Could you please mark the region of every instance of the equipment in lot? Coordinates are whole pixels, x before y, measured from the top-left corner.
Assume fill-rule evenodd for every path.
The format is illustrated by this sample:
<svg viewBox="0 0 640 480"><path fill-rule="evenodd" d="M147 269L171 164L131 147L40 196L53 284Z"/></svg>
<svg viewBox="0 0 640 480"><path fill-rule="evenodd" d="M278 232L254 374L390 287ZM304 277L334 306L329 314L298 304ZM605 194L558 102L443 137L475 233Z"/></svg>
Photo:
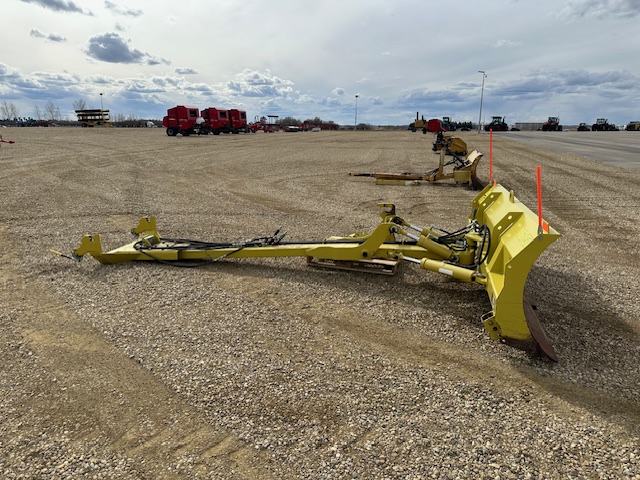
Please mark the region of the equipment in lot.
<svg viewBox="0 0 640 480"><path fill-rule="evenodd" d="M454 123L455 122L452 122L450 117L446 116L442 118L442 124L443 130L448 131L456 131L456 127Z"/></svg>
<svg viewBox="0 0 640 480"><path fill-rule="evenodd" d="M548 117L548 118L547 122L544 122L542 126L542 131L562 131L562 126L559 121L559 117Z"/></svg>
<svg viewBox="0 0 640 480"><path fill-rule="evenodd" d="M82 123L82 127L89 127L100 126L111 127L112 125L109 110L97 109L85 109L81 110L75 110L78 121Z"/></svg>
<svg viewBox="0 0 640 480"><path fill-rule="evenodd" d="M492 120L489 124L485 125L484 130L488 132L489 130L497 131L508 131L508 126L505 120L507 117L496 116L492 116Z"/></svg>
<svg viewBox="0 0 640 480"><path fill-rule="evenodd" d="M640 131L640 121L630 121L626 126L625 130L630 131Z"/></svg>
<svg viewBox="0 0 640 480"><path fill-rule="evenodd" d="M463 155L467 155L467 144L461 138L453 136L444 135L442 131L436 135L436 140L433 144L432 150L435 152L440 151L444 149L447 155L456 154Z"/></svg>
<svg viewBox="0 0 640 480"><path fill-rule="evenodd" d="M313 120L309 119L302 122L299 126L302 131L315 131L334 130L338 130L339 125L331 121L327 122L323 122L319 120Z"/></svg>
<svg viewBox="0 0 640 480"><path fill-rule="evenodd" d="M577 131L590 131L590 130L589 126L585 123L580 123L578 127L577 126Z"/></svg>
<svg viewBox="0 0 640 480"><path fill-rule="evenodd" d="M175 136L179 134L186 136L193 134L209 134L208 129L197 107L180 105L167 110L167 114L163 119L162 125L166 128L166 132L168 136Z"/></svg>
<svg viewBox="0 0 640 480"><path fill-rule="evenodd" d="M166 132L168 136L175 136L179 134L186 136L193 134L202 135L226 133L232 133L236 134L242 132L248 133L256 130L251 130L247 124L246 113L244 110L234 109L225 109L210 107L201 112L197 107L180 105L167 110L167 114L163 119L162 125L166 128Z"/></svg>
<svg viewBox="0 0 640 480"><path fill-rule="evenodd" d="M424 135L428 132L437 133L443 131L448 131L448 126L438 119L433 119L425 120L423 115L420 119L419 117L419 112L416 112L416 120L409 125L409 130L415 132L420 129ZM445 117L443 118L447 119L450 117Z"/></svg>
<svg viewBox="0 0 640 480"><path fill-rule="evenodd" d="M247 133L252 130L248 127L247 122L246 111L237 109L231 109L229 110L220 108L210 107L201 112L201 113L209 132L218 135L222 133L227 134L231 133L236 134L243 132Z"/></svg>
<svg viewBox="0 0 640 480"><path fill-rule="evenodd" d="M483 155L475 150L465 157L452 153L451 154L453 158L449 161L445 162L446 151L443 148L440 153L440 159L438 167L430 172L422 173L356 173L350 172L349 176L363 176L375 178L375 185L419 185L424 182L432 183L437 182L442 180L453 179L456 184L465 185L472 189L479 190L485 186L477 177L476 172L478 164Z"/></svg>
<svg viewBox="0 0 640 480"><path fill-rule="evenodd" d="M447 130L446 128L441 121L442 120L436 119L429 119L427 122L426 131L434 133L442 132ZM425 133L427 132L422 132Z"/></svg>
<svg viewBox="0 0 640 480"><path fill-rule="evenodd" d="M279 116L277 115L270 115L266 116L256 116L253 123L248 126L254 132L261 130L266 133L272 133L281 131L281 127L278 122Z"/></svg>
<svg viewBox="0 0 640 480"><path fill-rule="evenodd" d="M619 129L613 124L609 124L608 119L604 118L598 118L596 122L592 126L591 130L594 131L616 131Z"/></svg>
<svg viewBox="0 0 640 480"><path fill-rule="evenodd" d="M487 291L492 309L479 318L492 338L514 347L545 356L554 361L559 359L543 330L531 304L524 295L525 281L536 259L560 235L542 219L540 200L537 216L516 198L513 192L498 184L488 184L474 199L468 223L461 228L451 232L433 226L427 227L418 226L397 215L394 204L380 203L382 221L371 233L329 237L319 241L284 242L279 229L272 235L236 242L207 242L161 237L157 230L155 217L142 218L132 233L137 237L133 242L111 251L103 252L99 234L85 235L80 245L69 258L79 260L87 253L104 265L130 261L153 261L166 264L176 263L183 266L210 265L222 260L263 257L306 257L312 266L393 273L396 265L404 260L426 270L450 276L463 282L479 284ZM53 250L56 255L68 256Z"/></svg>
<svg viewBox="0 0 640 480"><path fill-rule="evenodd" d="M409 124L409 128L412 132L416 132L418 130L422 130L426 135L427 131L427 122L424 118L424 116L421 117L423 118L419 118L419 112L416 112L416 117L415 121Z"/></svg>

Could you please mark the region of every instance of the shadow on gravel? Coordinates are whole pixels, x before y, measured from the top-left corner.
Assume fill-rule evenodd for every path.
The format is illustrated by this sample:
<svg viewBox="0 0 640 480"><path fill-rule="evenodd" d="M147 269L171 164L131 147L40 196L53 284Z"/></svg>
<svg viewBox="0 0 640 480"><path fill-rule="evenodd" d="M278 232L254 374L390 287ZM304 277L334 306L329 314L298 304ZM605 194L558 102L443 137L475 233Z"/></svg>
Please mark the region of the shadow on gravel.
<svg viewBox="0 0 640 480"><path fill-rule="evenodd" d="M483 329L479 321L480 316L491 308L487 295L481 286L467 284L447 277L413 268L407 265L401 264L396 275L378 275L369 273L308 267L304 263L304 259L295 259L296 265L288 265L274 262L273 266L258 262L254 263L229 261L205 268L208 273L214 273L217 268L226 273L265 279L278 277L290 282L302 284L311 287L320 292L324 289L337 289L344 290L347 297L356 292L378 300L392 311L394 307L422 309L449 316L476 328ZM428 328L429 319L425 319L425 324Z"/></svg>
<svg viewBox="0 0 640 480"><path fill-rule="evenodd" d="M630 357L630 352L637 351L640 341L640 337L616 310L611 299L606 294L616 286L603 286L580 276L575 276L547 267L534 267L530 275L532 282L528 285L532 291L543 325L560 354L562 364L586 364L596 371L600 371L610 366L624 370L626 365L620 365L619 360ZM637 374L637 363L626 366L630 372Z"/></svg>
<svg viewBox="0 0 640 480"><path fill-rule="evenodd" d="M630 414L638 420L632 428L640 431L640 406L638 402L638 386L640 382L640 372L638 368L638 353L640 349L640 337L614 307L614 299L607 294L615 290L615 286L600 285L581 276L546 267L535 267L529 276L532 280L528 286L532 292L542 326L555 347L561 360L557 365L546 370L547 376L540 376L536 370L522 369L523 374L555 396L560 397L571 403L611 416Z"/></svg>

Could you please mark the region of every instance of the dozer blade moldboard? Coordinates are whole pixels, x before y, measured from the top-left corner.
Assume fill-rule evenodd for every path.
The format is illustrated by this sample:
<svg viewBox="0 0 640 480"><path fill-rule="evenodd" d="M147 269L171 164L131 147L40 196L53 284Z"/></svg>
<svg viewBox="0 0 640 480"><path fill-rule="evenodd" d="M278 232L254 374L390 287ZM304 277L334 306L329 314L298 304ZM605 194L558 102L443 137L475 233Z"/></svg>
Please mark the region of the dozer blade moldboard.
<svg viewBox="0 0 640 480"><path fill-rule="evenodd" d="M512 191L508 191L500 185L487 185L476 197L473 202L472 218L481 224L487 225L491 233L491 242L487 260L479 266L487 280L486 289L492 305L492 311L482 317L483 324L492 337L518 348L532 351L539 350L552 360L557 361L557 356L543 331L537 316L530 304L524 296L524 289L528 273L541 253L561 235L550 227L539 233L540 219L527 207L519 202Z"/></svg>

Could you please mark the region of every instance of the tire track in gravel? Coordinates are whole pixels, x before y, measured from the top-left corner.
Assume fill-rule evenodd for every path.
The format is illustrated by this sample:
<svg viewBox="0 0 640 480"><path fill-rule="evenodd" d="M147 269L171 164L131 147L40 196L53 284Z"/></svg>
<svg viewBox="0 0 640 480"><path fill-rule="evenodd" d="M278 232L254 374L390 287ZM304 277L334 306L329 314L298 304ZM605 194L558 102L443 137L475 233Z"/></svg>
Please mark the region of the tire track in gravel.
<svg viewBox="0 0 640 480"><path fill-rule="evenodd" d="M61 425L73 418L77 428L75 441L102 440L111 450L120 452L132 459L140 478L172 479L185 478L181 465L190 458L189 471L198 471L202 474L213 471L229 474L234 478L272 478L260 465L263 461L250 446L224 429L208 424L205 419L158 379L122 353L72 312L60 301L50 296L37 278L27 278L10 266L18 263L18 253L10 248L9 236L6 228L0 226L0 241L5 247L1 256L0 279L2 284L10 284L13 288L0 290L0 299L6 311L22 312L15 322L16 332L35 354L41 366L47 371L51 384L38 386L44 393L45 401L34 399L32 405L21 407ZM29 428L22 424L21 431Z"/></svg>

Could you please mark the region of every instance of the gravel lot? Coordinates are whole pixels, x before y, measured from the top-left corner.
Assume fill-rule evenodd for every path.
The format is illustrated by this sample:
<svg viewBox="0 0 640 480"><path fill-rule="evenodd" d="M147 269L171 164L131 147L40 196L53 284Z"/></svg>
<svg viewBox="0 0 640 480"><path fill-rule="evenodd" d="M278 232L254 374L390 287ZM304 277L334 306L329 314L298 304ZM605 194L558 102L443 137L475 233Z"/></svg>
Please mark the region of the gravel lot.
<svg viewBox="0 0 640 480"><path fill-rule="evenodd" d="M89 258L79 264L47 253L50 248L71 252L84 233L101 233L104 247L111 248L131 241L128 232L142 215L156 215L162 235L207 240L239 240L269 234L282 226L291 242L371 230L379 222L377 202L395 202L399 214L415 223L452 229L465 226L474 192L446 183L408 187L375 185L371 178L347 176L350 171L429 171L437 165L430 136L407 132L333 132L168 138L161 129L12 128L0 132L14 143L0 148L2 200L0 211L0 478L95 479L304 479L640 478L640 225L640 170L603 164L494 136L494 177L533 209L536 201L535 165L542 165L545 217L563 236L541 256L529 275L527 290L538 306L537 313L561 360L554 365L492 341L478 320L490 307L485 290L405 265L395 277L309 269L303 259L230 260L202 268L185 269L145 262L104 266ZM487 134L460 133L469 146L488 153ZM488 161L481 161L479 174L488 179Z"/></svg>

